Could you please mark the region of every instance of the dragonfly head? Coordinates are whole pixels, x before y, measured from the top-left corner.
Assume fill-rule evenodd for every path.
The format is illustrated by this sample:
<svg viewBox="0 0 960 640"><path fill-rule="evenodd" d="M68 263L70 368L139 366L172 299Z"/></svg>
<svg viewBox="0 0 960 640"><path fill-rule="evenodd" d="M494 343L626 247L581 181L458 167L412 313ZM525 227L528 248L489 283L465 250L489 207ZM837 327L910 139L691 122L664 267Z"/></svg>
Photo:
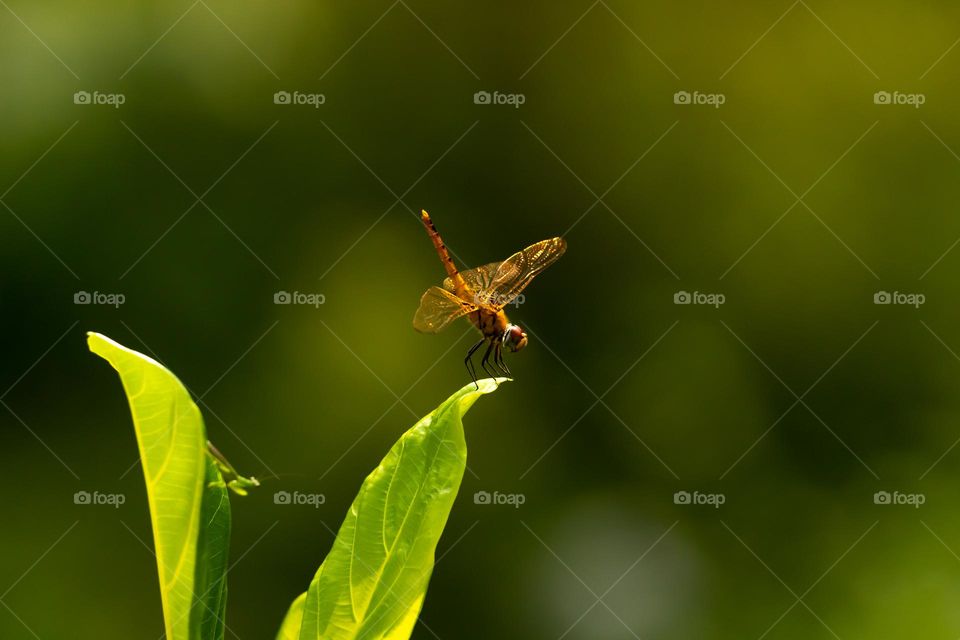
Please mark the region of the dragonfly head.
<svg viewBox="0 0 960 640"><path fill-rule="evenodd" d="M525 347L528 341L527 334L517 325L513 324L509 324L503 335L502 341L512 352L516 352Z"/></svg>

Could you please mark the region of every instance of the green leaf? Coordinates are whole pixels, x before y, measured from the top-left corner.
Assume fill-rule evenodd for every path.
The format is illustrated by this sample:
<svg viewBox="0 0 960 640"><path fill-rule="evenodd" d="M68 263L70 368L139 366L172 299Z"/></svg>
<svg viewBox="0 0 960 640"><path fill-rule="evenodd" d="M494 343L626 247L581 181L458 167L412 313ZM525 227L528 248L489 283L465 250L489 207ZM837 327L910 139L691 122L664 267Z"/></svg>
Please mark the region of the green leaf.
<svg viewBox="0 0 960 640"><path fill-rule="evenodd" d="M89 349L107 361L119 372L131 410L147 489L167 640L219 640L223 638L223 615L226 597L225 577L230 528L230 509L224 482L216 465L207 454L205 430L199 410L180 381L169 371L151 358L123 346L100 334L88 333Z"/></svg>
<svg viewBox="0 0 960 640"><path fill-rule="evenodd" d="M205 487L201 503L200 524L196 555L197 559L194 590L196 597L192 604L190 637L205 640L223 640L227 590L226 573L228 569L228 556L231 528L231 511L228 492L218 466L214 460L207 456Z"/></svg>
<svg viewBox="0 0 960 640"><path fill-rule="evenodd" d="M303 593L295 599L288 610L280 629L275 640L298 640L303 616L303 609L307 594Z"/></svg>
<svg viewBox="0 0 960 640"><path fill-rule="evenodd" d="M467 460L462 417L480 395L492 392L501 380L481 379L478 390L471 382L404 434L374 471L365 480L342 525L331 550L305 593L292 606L277 638L307 640L408 640L417 619L433 568L436 545L446 523L461 482ZM299 636L292 633L301 617Z"/></svg>

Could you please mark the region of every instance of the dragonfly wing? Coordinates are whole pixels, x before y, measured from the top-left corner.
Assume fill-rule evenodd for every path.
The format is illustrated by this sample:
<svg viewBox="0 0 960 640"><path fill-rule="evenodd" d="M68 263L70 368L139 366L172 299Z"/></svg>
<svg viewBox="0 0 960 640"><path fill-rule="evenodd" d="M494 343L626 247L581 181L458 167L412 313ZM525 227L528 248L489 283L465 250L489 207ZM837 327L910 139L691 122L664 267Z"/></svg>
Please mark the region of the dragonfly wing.
<svg viewBox="0 0 960 640"><path fill-rule="evenodd" d="M428 289L421 298L420 304L413 321L414 328L418 331L425 333L437 333L455 320L475 310L477 306L459 298L447 290L435 286Z"/></svg>
<svg viewBox="0 0 960 640"><path fill-rule="evenodd" d="M477 297L477 303L485 303L488 301L484 299L478 294L489 290L493 282L495 274L502 262L494 262L469 270L460 272L461 276L471 290ZM455 291L453 282L451 278L446 278L443 283L443 288L451 292Z"/></svg>
<svg viewBox="0 0 960 640"><path fill-rule="evenodd" d="M562 237L556 237L536 243L517 253L500 263L488 288L480 290L480 295L499 305L507 305L523 291L533 278L556 261L566 251L566 242Z"/></svg>

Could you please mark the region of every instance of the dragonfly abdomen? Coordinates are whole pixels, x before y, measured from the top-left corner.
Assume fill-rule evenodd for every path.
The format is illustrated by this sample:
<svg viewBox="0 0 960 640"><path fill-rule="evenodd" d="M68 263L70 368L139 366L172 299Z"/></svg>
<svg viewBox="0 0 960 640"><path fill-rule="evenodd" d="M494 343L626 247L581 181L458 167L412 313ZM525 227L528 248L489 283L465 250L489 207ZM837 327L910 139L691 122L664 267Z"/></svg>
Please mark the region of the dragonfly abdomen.
<svg viewBox="0 0 960 640"><path fill-rule="evenodd" d="M463 278L456 267L441 237L429 215L425 210L421 210L421 221L425 228L443 264L448 276L454 284L454 292L463 297L469 290Z"/></svg>

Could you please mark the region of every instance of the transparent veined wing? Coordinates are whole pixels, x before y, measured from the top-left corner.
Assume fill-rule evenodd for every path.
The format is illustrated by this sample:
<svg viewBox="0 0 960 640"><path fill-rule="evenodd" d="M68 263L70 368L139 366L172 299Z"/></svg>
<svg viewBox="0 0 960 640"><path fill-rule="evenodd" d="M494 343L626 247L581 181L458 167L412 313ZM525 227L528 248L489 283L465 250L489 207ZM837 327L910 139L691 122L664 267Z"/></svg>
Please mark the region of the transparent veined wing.
<svg viewBox="0 0 960 640"><path fill-rule="evenodd" d="M557 237L538 242L515 254L500 263L489 286L479 291L478 296L502 306L510 303L537 275L556 261L566 251L566 243L563 238Z"/></svg>
<svg viewBox="0 0 960 640"><path fill-rule="evenodd" d="M467 285L475 295L477 303L486 303L490 301L483 298L481 294L489 290L493 282L495 274L502 263L498 261L465 271L460 272L460 276L463 278ZM443 281L443 288L451 292L455 291L452 279L448 277Z"/></svg>
<svg viewBox="0 0 960 640"><path fill-rule="evenodd" d="M419 308L416 312L413 322L414 328L418 331L425 333L437 333L455 320L475 310L477 306L459 298L452 293L439 287L433 286L422 295Z"/></svg>

